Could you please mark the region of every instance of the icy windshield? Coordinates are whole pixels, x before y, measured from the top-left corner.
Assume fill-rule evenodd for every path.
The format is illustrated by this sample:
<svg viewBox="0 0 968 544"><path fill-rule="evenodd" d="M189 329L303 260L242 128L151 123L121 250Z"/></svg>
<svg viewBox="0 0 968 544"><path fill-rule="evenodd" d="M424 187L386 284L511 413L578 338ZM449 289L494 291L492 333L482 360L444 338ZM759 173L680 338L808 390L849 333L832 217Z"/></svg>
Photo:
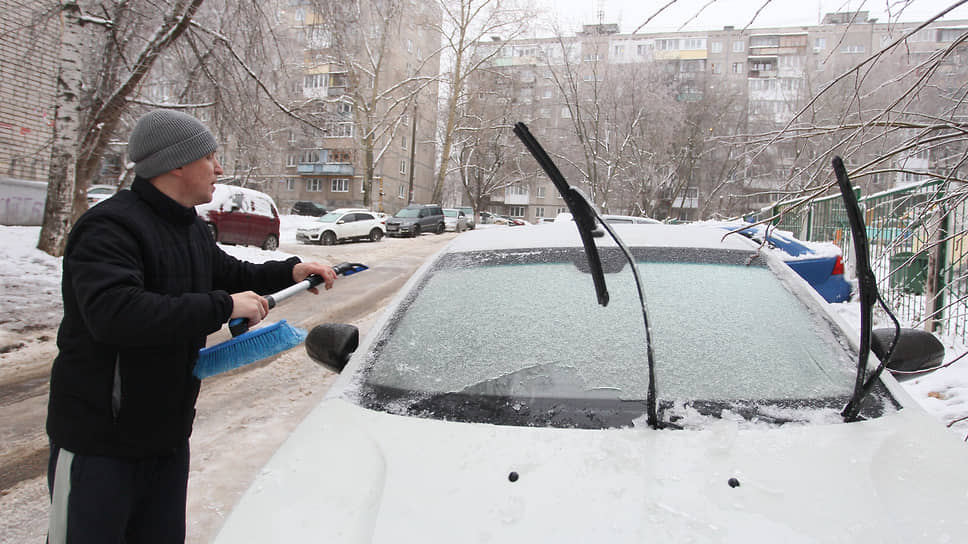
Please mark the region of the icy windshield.
<svg viewBox="0 0 968 544"><path fill-rule="evenodd" d="M414 208L401 208L393 217L404 218L414 218L419 217L419 210Z"/></svg>
<svg viewBox="0 0 968 544"><path fill-rule="evenodd" d="M580 261L519 256L513 259L457 258L440 263L410 301L401 306L372 355L365 382L377 393L404 398L424 398L452 394L510 399L583 399L600 403L641 403L647 396L648 378L643 319L629 267L606 275L612 302L605 308L597 304L589 275L580 269ZM785 405L822 404L828 399L850 396L854 375L853 357L822 314L801 302L762 261L748 266L746 252L665 250L653 255L639 255L638 265L644 281L655 352L658 398L667 403L769 403Z"/></svg>

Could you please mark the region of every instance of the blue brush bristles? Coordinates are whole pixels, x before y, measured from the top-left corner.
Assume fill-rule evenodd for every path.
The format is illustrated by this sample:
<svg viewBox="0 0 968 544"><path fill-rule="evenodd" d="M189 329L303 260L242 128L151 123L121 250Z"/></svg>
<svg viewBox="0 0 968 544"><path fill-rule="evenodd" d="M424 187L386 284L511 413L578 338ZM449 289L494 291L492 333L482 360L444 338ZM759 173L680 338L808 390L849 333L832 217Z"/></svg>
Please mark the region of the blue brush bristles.
<svg viewBox="0 0 968 544"><path fill-rule="evenodd" d="M256 362L296 346L306 338L306 331L290 326L284 319L275 324L252 330L219 344L201 349L193 372L197 378L202 379Z"/></svg>

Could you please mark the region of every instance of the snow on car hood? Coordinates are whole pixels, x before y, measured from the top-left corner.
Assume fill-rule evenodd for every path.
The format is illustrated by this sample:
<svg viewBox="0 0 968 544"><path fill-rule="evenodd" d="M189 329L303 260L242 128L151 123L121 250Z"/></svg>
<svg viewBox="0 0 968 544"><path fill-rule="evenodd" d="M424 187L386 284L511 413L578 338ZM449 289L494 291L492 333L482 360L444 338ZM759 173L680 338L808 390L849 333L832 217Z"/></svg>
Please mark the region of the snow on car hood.
<svg viewBox="0 0 968 544"><path fill-rule="evenodd" d="M337 398L324 401L310 414L265 467L230 516L215 542L378 542L744 542L765 541L800 542L958 541L968 528L966 449L920 411L910 409L862 423L739 429L728 420L701 431L635 429L579 430L516 427L446 422L371 411Z"/></svg>

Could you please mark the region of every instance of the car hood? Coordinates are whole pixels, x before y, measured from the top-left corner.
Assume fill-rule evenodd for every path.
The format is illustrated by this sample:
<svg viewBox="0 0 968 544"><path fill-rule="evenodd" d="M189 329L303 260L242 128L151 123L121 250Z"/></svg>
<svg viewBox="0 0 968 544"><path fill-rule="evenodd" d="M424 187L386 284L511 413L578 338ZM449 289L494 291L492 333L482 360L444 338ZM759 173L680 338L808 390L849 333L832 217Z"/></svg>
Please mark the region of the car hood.
<svg viewBox="0 0 968 544"><path fill-rule="evenodd" d="M418 222L419 218L406 218L394 217L390 217L386 219L386 223L403 224L407 224L414 223Z"/></svg>
<svg viewBox="0 0 968 544"><path fill-rule="evenodd" d="M640 429L586 430L510 427L412 418L367 410L338 398L320 404L302 423L261 472L223 526L216 542L528 542L816 542L954 542L968 529L968 485L966 449L951 434L920 411L908 409L871 421L848 424L743 428L724 420L709 430L685 431Z"/></svg>

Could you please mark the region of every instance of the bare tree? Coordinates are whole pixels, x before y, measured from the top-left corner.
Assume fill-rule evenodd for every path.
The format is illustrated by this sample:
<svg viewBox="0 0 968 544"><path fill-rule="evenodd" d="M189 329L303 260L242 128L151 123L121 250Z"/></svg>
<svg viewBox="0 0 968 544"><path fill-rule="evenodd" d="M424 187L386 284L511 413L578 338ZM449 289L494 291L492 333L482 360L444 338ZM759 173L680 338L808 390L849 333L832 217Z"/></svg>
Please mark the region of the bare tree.
<svg viewBox="0 0 968 544"><path fill-rule="evenodd" d="M322 61L332 60L342 72L330 72L345 86L346 94L321 100L335 104L344 104L352 109L354 122L353 135L360 148L364 183L364 205L374 206L373 196L377 194L373 187L375 172L401 126L410 120L408 116L421 91L436 84L436 67L438 51L425 51L415 65L408 63L404 73L394 70L390 62L405 30L405 3L401 0L357 0L343 3L316 3L315 8L321 15L319 27L324 29L320 47Z"/></svg>
<svg viewBox="0 0 968 544"><path fill-rule="evenodd" d="M75 0L62 0L60 4L61 42L48 188L44 217L38 248L52 255L62 256L67 235L73 222L86 208L86 189L117 126L129 99L136 94L140 85L160 55L185 32L203 0L181 0L170 5L130 0L115 2L79 2ZM98 59L98 63L88 63L89 59Z"/></svg>
<svg viewBox="0 0 968 544"><path fill-rule="evenodd" d="M438 202L442 199L444 185L452 160L452 151L456 134L461 130L459 106L467 89L468 82L473 75L485 67L498 55L505 44L523 34L527 28L530 10L521 7L512 0L441 0L444 17L443 25L436 29L443 38L445 54L448 58L448 66L441 75L447 90L440 133L441 151L431 201Z"/></svg>

